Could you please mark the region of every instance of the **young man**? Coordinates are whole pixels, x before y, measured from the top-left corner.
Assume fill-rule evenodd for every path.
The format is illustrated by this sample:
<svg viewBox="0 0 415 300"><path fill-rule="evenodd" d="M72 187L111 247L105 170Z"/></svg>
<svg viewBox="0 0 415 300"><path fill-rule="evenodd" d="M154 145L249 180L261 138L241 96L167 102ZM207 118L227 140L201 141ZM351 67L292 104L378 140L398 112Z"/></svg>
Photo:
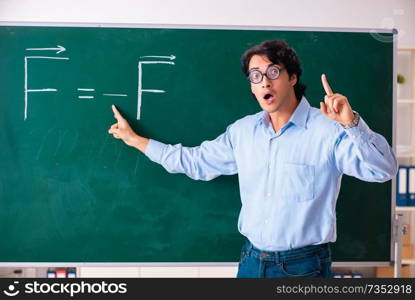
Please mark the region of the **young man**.
<svg viewBox="0 0 415 300"><path fill-rule="evenodd" d="M231 124L224 133L212 141L206 141L197 147L184 147L180 144L168 145L139 136L130 127L114 106L112 106L117 121L109 130L110 134L145 153L150 159L161 164L170 173L184 173L194 179L209 180L223 174L238 174L242 205L238 222L238 229L247 239L242 249L237 277L331 277L331 256L329 243L336 241L336 219L335 208L343 173L366 181L383 182L391 179L397 172L397 159L384 137L370 130L358 113L353 111L346 97L331 90L326 78L322 74L322 82L326 95L319 109L311 107L304 95L305 87L300 81L302 71L296 52L281 40L264 42L246 51L242 58L242 67L250 82L252 92L262 109L258 114L247 116Z"/></svg>

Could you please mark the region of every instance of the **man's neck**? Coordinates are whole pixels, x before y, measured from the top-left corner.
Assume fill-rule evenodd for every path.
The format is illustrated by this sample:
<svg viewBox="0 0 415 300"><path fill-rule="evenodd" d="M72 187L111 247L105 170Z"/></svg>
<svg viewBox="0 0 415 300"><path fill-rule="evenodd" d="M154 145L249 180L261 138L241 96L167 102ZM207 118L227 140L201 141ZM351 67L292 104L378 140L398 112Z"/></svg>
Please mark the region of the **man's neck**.
<svg viewBox="0 0 415 300"><path fill-rule="evenodd" d="M288 122L297 107L299 103L296 98L294 94L288 102L286 106L281 108L281 109L269 114L270 120L272 124L274 131L277 132Z"/></svg>

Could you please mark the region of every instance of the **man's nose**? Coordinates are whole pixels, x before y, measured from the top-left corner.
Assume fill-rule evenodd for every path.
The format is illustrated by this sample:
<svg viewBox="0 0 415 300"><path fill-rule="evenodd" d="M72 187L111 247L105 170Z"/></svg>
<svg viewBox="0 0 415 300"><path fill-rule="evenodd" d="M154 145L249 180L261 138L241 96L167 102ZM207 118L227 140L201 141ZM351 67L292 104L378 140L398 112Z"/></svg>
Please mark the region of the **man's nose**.
<svg viewBox="0 0 415 300"><path fill-rule="evenodd" d="M263 76L263 79L261 83L262 87L263 88L267 88L271 87L271 81L269 80L267 76Z"/></svg>

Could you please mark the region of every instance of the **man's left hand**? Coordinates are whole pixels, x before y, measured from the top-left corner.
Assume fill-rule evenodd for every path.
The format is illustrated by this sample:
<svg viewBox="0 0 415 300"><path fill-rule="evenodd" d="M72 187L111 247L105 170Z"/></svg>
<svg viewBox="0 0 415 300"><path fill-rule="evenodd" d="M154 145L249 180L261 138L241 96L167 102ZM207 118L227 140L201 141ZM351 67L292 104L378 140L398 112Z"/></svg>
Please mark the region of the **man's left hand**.
<svg viewBox="0 0 415 300"><path fill-rule="evenodd" d="M323 114L327 117L338 122L344 126L353 122L354 114L350 105L347 98L343 95L338 93L333 93L333 92L324 74L322 74L321 78L324 89L326 93L324 100L324 102L320 102L320 108Z"/></svg>

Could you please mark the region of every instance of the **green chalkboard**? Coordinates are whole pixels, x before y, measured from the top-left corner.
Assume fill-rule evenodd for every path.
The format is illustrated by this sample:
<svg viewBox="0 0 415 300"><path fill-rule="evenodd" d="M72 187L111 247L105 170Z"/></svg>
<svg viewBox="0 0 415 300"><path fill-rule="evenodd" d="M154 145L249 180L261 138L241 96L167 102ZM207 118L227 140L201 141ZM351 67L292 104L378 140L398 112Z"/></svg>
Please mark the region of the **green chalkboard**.
<svg viewBox="0 0 415 300"><path fill-rule="evenodd" d="M391 144L393 107L392 95L393 57L393 44L364 32L296 31L203 28L132 28L41 26L11 26L3 24L0 28L0 189L0 262L237 262L243 239L236 229L240 203L237 176L222 176L209 182L194 181L181 174L170 174L140 153L108 135L107 130L114 121L111 104L116 104L135 129L145 136L168 143L181 143L188 146L195 146L222 133L229 124L246 115L258 112L260 108L250 94L249 86L240 69L240 57L246 49L267 39L284 39L298 51L304 71L303 81L308 87L306 97L316 107L324 94L320 81L320 73L326 73L334 90L347 95L354 109L362 115L372 129L383 134ZM338 240L333 249L334 261L390 261L391 182L380 184L362 182L345 176L337 206ZM392 38L390 34L383 34L383 38Z"/></svg>

